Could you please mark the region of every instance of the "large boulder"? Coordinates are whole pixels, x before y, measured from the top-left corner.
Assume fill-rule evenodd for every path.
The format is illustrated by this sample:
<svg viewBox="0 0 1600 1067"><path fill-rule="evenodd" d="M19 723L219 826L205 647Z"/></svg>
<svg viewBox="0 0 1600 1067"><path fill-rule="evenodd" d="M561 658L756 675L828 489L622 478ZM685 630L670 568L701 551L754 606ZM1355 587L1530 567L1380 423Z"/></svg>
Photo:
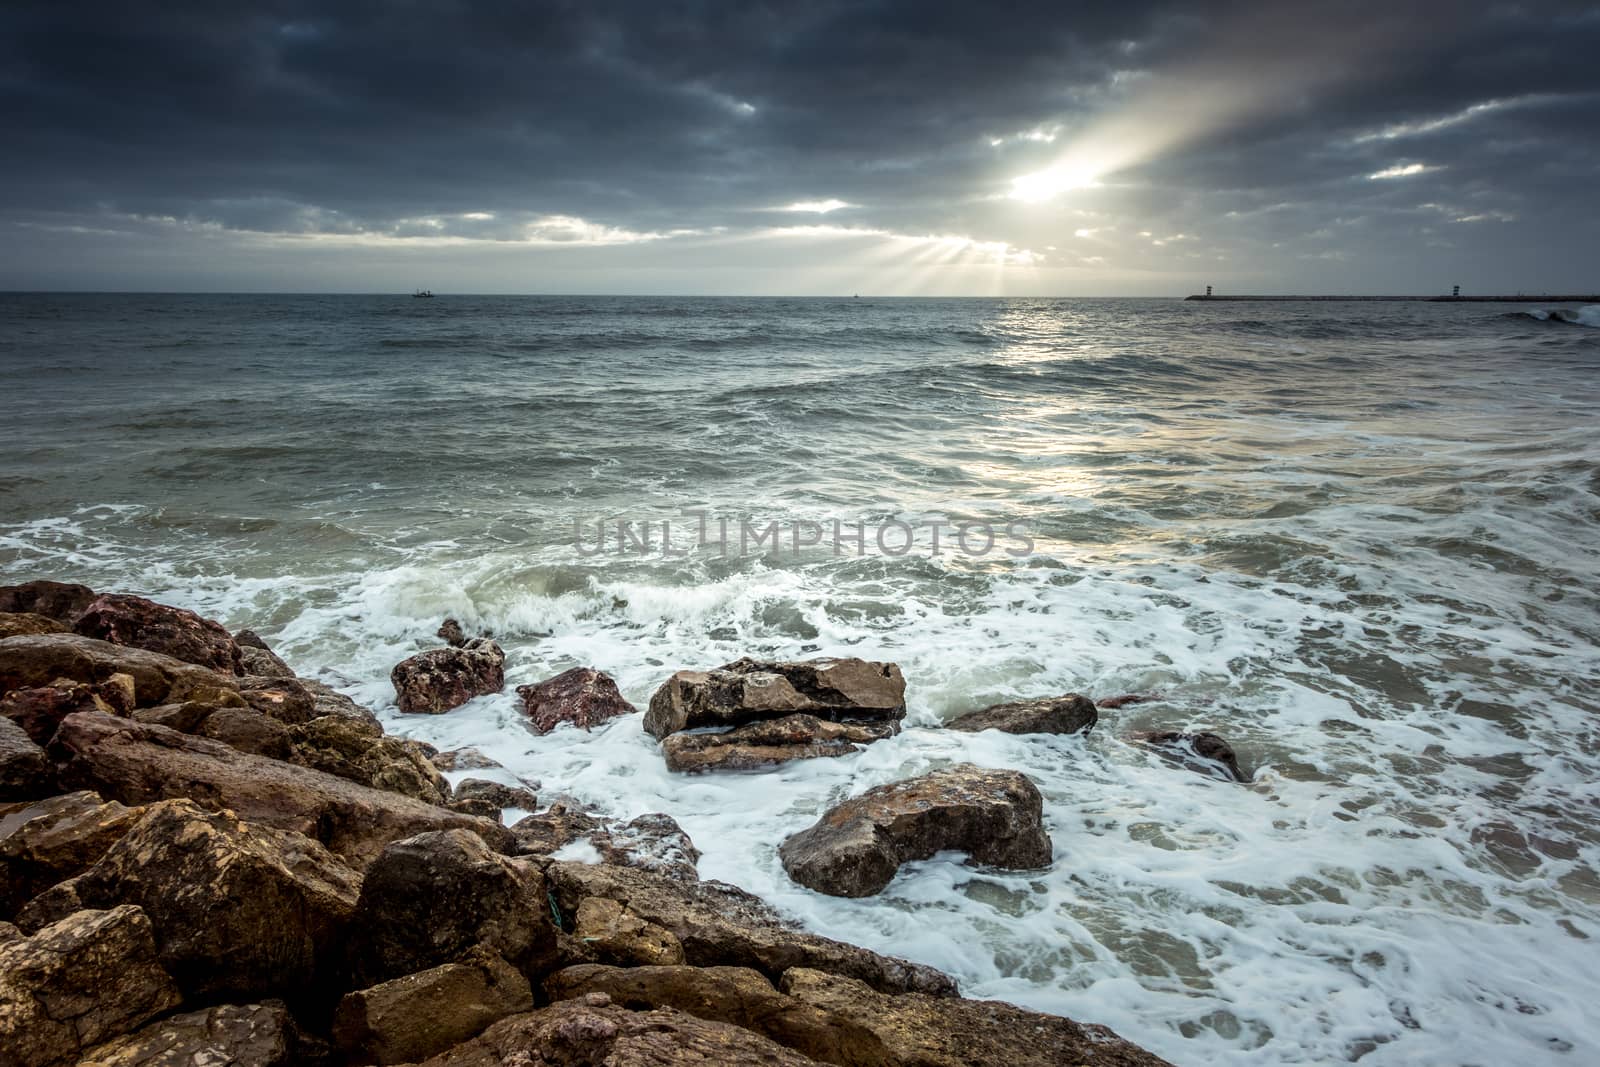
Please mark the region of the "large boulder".
<svg viewBox="0 0 1600 1067"><path fill-rule="evenodd" d="M720 733L675 733L663 739L662 747L668 770L687 772L756 770L797 759L844 756L860 750L860 746L894 735L899 726L894 722L830 722L808 714L796 714L766 721L751 723Z"/></svg>
<svg viewBox="0 0 1600 1067"><path fill-rule="evenodd" d="M905 715L905 682L898 665L850 658L784 662L763 662L745 658L710 671L679 671L667 680L652 697L644 721L644 730L659 739L685 729L740 726L744 723L804 713L833 721L852 720L899 722Z"/></svg>
<svg viewBox="0 0 1600 1067"><path fill-rule="evenodd" d="M234 635L241 652L241 666L245 675L274 678L296 678L295 673L271 648L260 636L250 629L243 629Z"/></svg>
<svg viewBox="0 0 1600 1067"><path fill-rule="evenodd" d="M105 911L82 910L26 939L12 940L0 949L0 1063L44 1067L76 1063L87 1048L129 1031L180 1004L179 990L158 960L151 922L138 907L124 906Z"/></svg>
<svg viewBox="0 0 1600 1067"><path fill-rule="evenodd" d="M317 717L317 701L311 690L295 677L269 677L249 675L239 680L240 693L250 707L283 723L291 725L306 723Z"/></svg>
<svg viewBox="0 0 1600 1067"><path fill-rule="evenodd" d="M91 908L136 903L151 917L162 962L189 998L217 1000L232 997L254 1000L264 996L303 997L336 970L358 894L360 876L315 841L300 834L240 821L232 812L209 812L189 799L153 803L134 826L88 871L74 881L79 898Z"/></svg>
<svg viewBox="0 0 1600 1067"><path fill-rule="evenodd" d="M527 969L542 962L554 947L555 936L545 878L531 861L517 860L492 852L478 836L459 829L420 834L391 844L368 868L356 909L352 950L354 975L360 984L374 984L452 961L476 945L489 949L519 968Z"/></svg>
<svg viewBox="0 0 1600 1067"><path fill-rule="evenodd" d="M23 636L71 632L70 626L48 616L32 613L0 613L0 639Z"/></svg>
<svg viewBox="0 0 1600 1067"><path fill-rule="evenodd" d="M1218 780L1242 783L1250 782L1252 777L1244 772L1231 745L1216 733L1207 732L1158 731L1129 734L1129 740L1149 747L1168 762Z"/></svg>
<svg viewBox="0 0 1600 1067"><path fill-rule="evenodd" d="M1097 723L1098 715L1095 704L1086 697L1074 693L1059 697L999 704L963 714L947 723L947 728L960 731L975 732L991 729L1014 734L1068 734L1087 731Z"/></svg>
<svg viewBox="0 0 1600 1067"><path fill-rule="evenodd" d="M585 730L619 716L635 713L637 709L623 698L614 680L609 676L593 668L577 667L540 682L516 688L529 726L536 733L544 735L561 723L570 723Z"/></svg>
<svg viewBox="0 0 1600 1067"><path fill-rule="evenodd" d="M421 1067L697 1067L751 1065L770 1067L811 1067L816 1062L752 1032L723 1023L706 1020L668 1008L636 1013L615 1005L603 994L595 993L501 1020L476 1038L425 1062Z"/></svg>
<svg viewBox="0 0 1600 1067"><path fill-rule="evenodd" d="M382 726L374 713L356 702L350 697L326 684L308 679L300 679L302 686L311 694L314 703L313 718L333 715L361 724L372 733L382 734Z"/></svg>
<svg viewBox="0 0 1600 1067"><path fill-rule="evenodd" d="M701 854L687 834L672 817L661 813L651 813L639 816L625 823L554 805L548 811L527 816L511 827L519 855L549 855L577 842L588 841L604 863L638 868L682 880L698 880L697 862Z"/></svg>
<svg viewBox="0 0 1600 1067"><path fill-rule="evenodd" d="M242 674L242 666L239 648L231 633L219 624L188 610L161 604L136 595L105 594L93 601L75 621L74 630L81 635L159 653L230 675Z"/></svg>
<svg viewBox="0 0 1600 1067"><path fill-rule="evenodd" d="M92 792L80 791L35 802L0 806L0 918L12 916L37 894L88 869L138 821L144 810L104 801Z"/></svg>
<svg viewBox="0 0 1600 1067"><path fill-rule="evenodd" d="M373 732L362 720L342 715L324 715L290 728L292 751L287 758L293 763L327 773L377 789L393 792L435 805L443 803L451 794L449 784L425 755L417 742Z"/></svg>
<svg viewBox="0 0 1600 1067"><path fill-rule="evenodd" d="M25 729L10 717L0 716L0 802L34 798L53 791L53 774L43 751L28 735Z"/></svg>
<svg viewBox="0 0 1600 1067"><path fill-rule="evenodd" d="M347 994L335 1012L332 1031L334 1042L354 1063L396 1064L417 1062L444 1051L481 1033L487 1026L510 1015L531 1011L535 1001L527 978L495 953L475 948L460 959Z"/></svg>
<svg viewBox="0 0 1600 1067"><path fill-rule="evenodd" d="M538 807L538 797L534 791L524 786L515 786L491 780L475 778L466 778L456 783L450 793L453 801L469 800L486 802L498 811L511 808L532 812Z"/></svg>
<svg viewBox="0 0 1600 1067"><path fill-rule="evenodd" d="M230 694L238 702L238 683L236 678L157 652L115 644L76 634L52 634L11 638L0 642L0 694L23 688L52 686L59 678L93 686L111 681L118 673L132 679L134 707L147 707L190 700L223 703L223 694Z"/></svg>
<svg viewBox="0 0 1600 1067"><path fill-rule="evenodd" d="M580 943L601 960L625 967L682 964L685 958L681 942L669 931L658 924L647 921L616 901L602 897L586 897L580 903L574 921L574 934Z"/></svg>
<svg viewBox="0 0 1600 1067"><path fill-rule="evenodd" d="M635 868L554 861L545 869L564 923L577 915L584 901L594 897L615 901L641 919L668 931L681 943L686 963L697 966L739 966L753 968L775 981L790 967L804 966L861 979L874 988L891 993L917 991L943 997L956 994L954 980L932 968L798 930L758 897L734 886L715 881L686 881Z"/></svg>
<svg viewBox="0 0 1600 1067"><path fill-rule="evenodd" d="M51 618L70 627L96 598L97 594L87 586L42 580L15 585L0 586L0 612L35 614Z"/></svg>
<svg viewBox="0 0 1600 1067"><path fill-rule="evenodd" d="M288 759L293 750L291 730L281 722L252 708L220 708L207 715L197 732L202 736L224 743L239 751L280 760Z"/></svg>
<svg viewBox="0 0 1600 1067"><path fill-rule="evenodd" d="M303 834L320 842L358 868L364 868L389 842L425 831L459 827L473 831L495 847L509 851L515 846L510 832L495 822L449 811L397 793L372 788L323 772L240 752L224 744L162 727L85 711L64 719L48 751L58 766L58 778L69 788L87 788L127 804L143 804L164 799L190 797L212 810L230 809L248 821Z"/></svg>
<svg viewBox="0 0 1600 1067"><path fill-rule="evenodd" d="M394 667L391 674L399 710L408 713L441 713L457 707L478 696L500 692L504 686L504 653L500 646L488 639L480 638L468 642L462 647L429 650L406 659Z"/></svg>
<svg viewBox="0 0 1600 1067"><path fill-rule="evenodd" d="M887 886L902 863L932 857L936 852L953 849L968 853L973 861L1013 869L1033 869L1050 865L1052 844L1042 825L1042 796L1030 779L1017 772L985 769L963 764L912 779L877 787L830 809L814 826L790 837L778 850L786 872L800 884L830 895L856 897L873 895Z"/></svg>
<svg viewBox="0 0 1600 1067"><path fill-rule="evenodd" d="M137 1031L89 1049L78 1067L292 1067L302 1061L297 1054L294 1024L283 1002L274 1000L258 1004L218 1006L175 1015L147 1025Z"/></svg>

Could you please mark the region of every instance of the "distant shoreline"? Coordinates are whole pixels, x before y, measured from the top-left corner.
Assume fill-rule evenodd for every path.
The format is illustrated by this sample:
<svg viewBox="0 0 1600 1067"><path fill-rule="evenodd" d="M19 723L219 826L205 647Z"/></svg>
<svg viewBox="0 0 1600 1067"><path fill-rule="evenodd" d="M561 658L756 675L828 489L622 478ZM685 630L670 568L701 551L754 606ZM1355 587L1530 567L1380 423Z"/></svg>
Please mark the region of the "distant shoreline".
<svg viewBox="0 0 1600 1067"><path fill-rule="evenodd" d="M1195 294L1185 297L1185 301L1238 302L1257 301L1360 302L1533 303L1564 302L1600 303L1600 295L1501 295L1469 296L1345 295L1217 295Z"/></svg>

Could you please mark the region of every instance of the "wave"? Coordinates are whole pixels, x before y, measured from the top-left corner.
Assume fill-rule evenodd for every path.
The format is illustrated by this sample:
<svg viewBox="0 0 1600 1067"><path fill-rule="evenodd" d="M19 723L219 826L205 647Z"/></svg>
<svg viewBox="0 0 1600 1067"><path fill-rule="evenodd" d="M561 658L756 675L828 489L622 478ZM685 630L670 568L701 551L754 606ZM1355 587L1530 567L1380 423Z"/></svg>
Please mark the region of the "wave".
<svg viewBox="0 0 1600 1067"><path fill-rule="evenodd" d="M1524 310L1506 312L1503 317L1509 319L1532 320L1600 328L1600 305L1592 304L1578 309L1560 308Z"/></svg>

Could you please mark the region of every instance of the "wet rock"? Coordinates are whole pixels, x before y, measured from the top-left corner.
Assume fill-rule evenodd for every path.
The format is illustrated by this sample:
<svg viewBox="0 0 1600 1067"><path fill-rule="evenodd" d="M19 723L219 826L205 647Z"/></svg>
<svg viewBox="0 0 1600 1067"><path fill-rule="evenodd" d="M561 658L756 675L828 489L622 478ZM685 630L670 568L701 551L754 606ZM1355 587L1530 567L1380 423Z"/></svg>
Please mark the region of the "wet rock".
<svg viewBox="0 0 1600 1067"><path fill-rule="evenodd" d="M898 730L897 722L829 722L807 714L797 714L749 724L720 733L675 733L663 739L662 748L668 769L679 772L730 771L757 770L797 759L844 756L860 750L860 746L891 736Z"/></svg>
<svg viewBox="0 0 1600 1067"><path fill-rule="evenodd" d="M485 799L469 797L450 799L443 805L453 811L494 820L502 820L502 809L497 805Z"/></svg>
<svg viewBox="0 0 1600 1067"><path fill-rule="evenodd" d="M500 767L499 763L488 757L475 747L468 747L459 749L444 751L430 758L437 770L449 772L486 769Z"/></svg>
<svg viewBox="0 0 1600 1067"><path fill-rule="evenodd" d="M90 907L137 903L151 918L162 963L189 998L253 1000L265 996L303 997L332 973L356 903L361 876L316 842L302 835L242 821L230 812L212 812L187 799L155 802L104 856L75 882L76 893Z"/></svg>
<svg viewBox="0 0 1600 1067"><path fill-rule="evenodd" d="M415 742L371 732L361 720L339 716L322 716L289 729L294 748L288 758L295 764L321 771L374 788L414 798L428 804L442 804L451 795L448 783L422 752L421 746Z"/></svg>
<svg viewBox="0 0 1600 1067"><path fill-rule="evenodd" d="M43 751L28 735L21 725L9 717L0 716L0 801L29 799L45 795L54 790L54 776Z"/></svg>
<svg viewBox="0 0 1600 1067"><path fill-rule="evenodd" d="M280 760L288 758L292 750L290 729L282 723L251 708L221 708L207 716L199 732L202 736L224 743L239 751Z"/></svg>
<svg viewBox="0 0 1600 1067"><path fill-rule="evenodd" d="M458 620L452 617L445 619L436 632L436 636L445 641L447 645L453 648L460 648L466 645L468 639Z"/></svg>
<svg viewBox="0 0 1600 1067"><path fill-rule="evenodd" d="M682 964L685 958L682 945L674 935L663 927L645 920L616 901L600 897L587 897L580 903L575 919L575 936L599 958L625 967Z"/></svg>
<svg viewBox="0 0 1600 1067"><path fill-rule="evenodd" d="M538 796L531 790L520 786L513 786L485 779L467 778L457 783L451 793L453 799L457 801L473 799L487 801L497 809L515 808L530 811L537 810Z"/></svg>
<svg viewBox="0 0 1600 1067"><path fill-rule="evenodd" d="M218 1006L177 1015L146 1025L141 1030L90 1049L79 1067L292 1067L297 1063L293 1022L283 1002L271 1000L260 1004Z"/></svg>
<svg viewBox="0 0 1600 1067"><path fill-rule="evenodd" d="M498 1021L478 1037L424 1063L422 1067L690 1067L694 1065L764 1065L768 1067L810 1067L816 1062L747 1030L666 1008L635 1013L611 1004L603 994L592 994Z"/></svg>
<svg viewBox="0 0 1600 1067"><path fill-rule="evenodd" d="M295 672L252 630L244 629L234 635L240 650L243 673L250 676L277 678L296 678Z"/></svg>
<svg viewBox="0 0 1600 1067"><path fill-rule="evenodd" d="M300 679L301 684L312 696L314 703L314 717L335 716L361 724L373 734L382 734L382 727L374 712L357 703L348 696L323 683L307 679Z"/></svg>
<svg viewBox="0 0 1600 1067"><path fill-rule="evenodd" d="M896 664L850 659L819 659L791 662L760 662L745 658L711 671L680 671L667 680L653 695L643 723L646 731L659 739L685 729L734 726L801 713L835 721L845 720L898 722L905 715L905 680Z"/></svg>
<svg viewBox="0 0 1600 1067"><path fill-rule="evenodd" d="M230 809L253 823L301 833L322 843L360 870L390 842L425 831L458 827L473 831L498 848L511 849L515 844L508 830L495 823L452 812L398 793L371 788L324 772L237 751L220 743L151 725L85 712L66 717L47 752L58 766L58 779L68 788L88 788L129 805L190 796L211 810Z"/></svg>
<svg viewBox="0 0 1600 1067"><path fill-rule="evenodd" d="M404 976L344 996L332 1022L334 1043L355 1063L393 1064L419 1061L445 1051L481 1033L489 1025L508 1016L532 1010L534 1003L531 987L524 976L495 953L475 949L460 960Z"/></svg>
<svg viewBox="0 0 1600 1067"><path fill-rule="evenodd" d="M29 803L0 806L0 916L11 916L39 893L88 869L138 821L144 809L127 807L114 801L106 802L92 792L80 791Z"/></svg>
<svg viewBox="0 0 1600 1067"><path fill-rule="evenodd" d="M489 949L524 970L554 950L554 929L543 875L534 864L494 853L475 835L460 829L420 834L391 844L368 868L356 909L353 960L358 982L373 984L452 961L477 944Z"/></svg>
<svg viewBox="0 0 1600 1067"><path fill-rule="evenodd" d="M1118 696L1104 697L1095 702L1100 709L1115 709L1131 705L1156 701L1164 699L1161 694L1123 694Z"/></svg>
<svg viewBox="0 0 1600 1067"><path fill-rule="evenodd" d="M1068 694L1060 697L1000 704L961 715L946 724L948 729L971 732L993 729L1012 734L1067 734L1089 731L1099 719L1095 703L1078 694Z"/></svg>
<svg viewBox="0 0 1600 1067"><path fill-rule="evenodd" d="M142 597L118 594L105 594L94 600L75 621L74 630L81 635L159 653L230 675L242 674L239 646L231 634L222 626L191 611L157 603Z"/></svg>
<svg viewBox="0 0 1600 1067"><path fill-rule="evenodd" d="M134 709L129 715L134 721L161 726L184 733L199 734L206 720L219 708L215 704L193 701L160 705L155 707Z"/></svg>
<svg viewBox="0 0 1600 1067"><path fill-rule="evenodd" d="M537 683L518 687L517 691L531 729L538 734L547 733L562 723L570 723L585 730L619 716L636 713L637 709L623 698L614 680L609 676L593 668L578 667Z"/></svg>
<svg viewBox="0 0 1600 1067"><path fill-rule="evenodd" d="M1003 1002L929 997L914 993L902 996L886 996L857 981L798 967L785 973L779 987L794 1002L820 1011L830 1019L841 1043L841 1057L831 1062L889 1067L968 1067L975 1064L1003 1064L1007 1067L1172 1067L1167 1062L1126 1041L1104 1026L1079 1024L1070 1019L1028 1011Z"/></svg>
<svg viewBox="0 0 1600 1067"><path fill-rule="evenodd" d="M913 779L877 787L832 808L815 825L789 838L778 850L785 869L796 882L829 895L857 897L875 894L888 885L901 864L950 849L966 852L974 862L1015 869L1034 869L1050 865L1052 844L1042 825L1042 797L1033 782L1019 772L985 769L963 763Z"/></svg>
<svg viewBox="0 0 1600 1067"><path fill-rule="evenodd" d="M101 695L102 686L80 684L63 679L54 685L11 690L0 701L0 717L14 724L37 745L47 744L63 718L78 711L97 711L114 715L119 711Z"/></svg>
<svg viewBox="0 0 1600 1067"><path fill-rule="evenodd" d="M470 641L461 648L436 649L417 654L396 665L391 674L399 710L409 713L441 713L457 707L478 696L499 692L504 688L504 651L492 641L480 638Z"/></svg>
<svg viewBox="0 0 1600 1067"><path fill-rule="evenodd" d="M625 823L567 809L564 805L556 805L546 812L527 816L512 826L511 831L517 842L517 853L524 855L548 855L578 841L587 840L605 863L638 868L681 880L698 880L697 863L701 854L687 834L671 817L661 813L645 814Z"/></svg>
<svg viewBox="0 0 1600 1067"><path fill-rule="evenodd" d="M252 708L285 724L294 725L308 722L317 717L317 701L310 689L296 678L247 676L239 681L240 694Z"/></svg>
<svg viewBox="0 0 1600 1067"><path fill-rule="evenodd" d="M71 632L70 626L48 616L32 613L0 613L0 639L22 636Z"/></svg>
<svg viewBox="0 0 1600 1067"><path fill-rule="evenodd" d="M1165 759L1179 766L1219 780L1246 783L1252 779L1241 768L1230 744L1218 735L1208 732L1157 731L1128 734L1128 740L1150 747Z"/></svg>
<svg viewBox="0 0 1600 1067"><path fill-rule="evenodd" d="M50 686L60 679L91 685L109 682L118 674L128 675L134 685L134 706L147 707L190 700L221 702L223 693L231 693L237 698L237 679L187 662L144 649L123 646L75 634L51 634L11 638L0 643L0 694L21 688Z"/></svg>
<svg viewBox="0 0 1600 1067"><path fill-rule="evenodd" d="M553 862L545 868L562 917L576 916L584 900L597 897L617 902L643 920L666 929L681 943L686 962L695 966L738 966L754 968L774 981L789 967L804 966L857 978L882 991L892 993L915 991L940 996L955 995L955 982L937 970L795 929L760 899L736 887L716 881L684 881L629 867Z"/></svg>
<svg viewBox="0 0 1600 1067"><path fill-rule="evenodd" d="M0 586L0 612L11 614L35 614L49 617L70 627L96 598L97 594L86 586L41 580L16 585Z"/></svg>
<svg viewBox="0 0 1600 1067"><path fill-rule="evenodd" d="M0 1063L48 1067L75 1063L87 1048L127 1032L179 1004L179 989L158 962L151 922L138 907L124 906L105 911L82 910L26 939L9 941L0 952Z"/></svg>

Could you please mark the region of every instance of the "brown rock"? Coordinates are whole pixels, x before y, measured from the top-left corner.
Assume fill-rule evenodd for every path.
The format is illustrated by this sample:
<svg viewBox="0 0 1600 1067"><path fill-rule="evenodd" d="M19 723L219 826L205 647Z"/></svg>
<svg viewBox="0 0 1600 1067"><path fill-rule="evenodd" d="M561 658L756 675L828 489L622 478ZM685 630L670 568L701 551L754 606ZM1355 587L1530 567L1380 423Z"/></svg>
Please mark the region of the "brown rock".
<svg viewBox="0 0 1600 1067"><path fill-rule="evenodd" d="M460 960L404 976L345 996L338 1006L333 1023L333 1042L355 1063L391 1064L420 1061L474 1037L497 1020L533 1009L533 994L526 978L496 954L481 949L471 951Z"/></svg>
<svg viewBox="0 0 1600 1067"><path fill-rule="evenodd" d="M10 916L39 893L88 869L138 821L144 809L127 807L114 801L105 803L95 793L79 791L34 802L0 807L0 916Z"/></svg>
<svg viewBox="0 0 1600 1067"><path fill-rule="evenodd" d="M1042 826L1042 796L1025 775L962 764L913 779L877 787L832 808L813 826L789 838L778 850L786 872L800 884L831 895L859 897L875 894L887 886L902 863L927 858L948 848L967 852L973 861L1013 869L1033 869L1050 865L1051 843Z"/></svg>
<svg viewBox="0 0 1600 1067"><path fill-rule="evenodd" d="M220 702L225 692L237 697L237 679L155 652L115 644L74 634L52 634L8 639L0 643L0 693L22 688L50 686L60 678L89 685L111 682L116 674L126 674L134 684L135 706L142 707L193 700Z"/></svg>
<svg viewBox="0 0 1600 1067"><path fill-rule="evenodd" d="M0 612L38 614L54 619L70 627L98 595L86 586L39 580L18 585L0 586Z"/></svg>
<svg viewBox="0 0 1600 1067"><path fill-rule="evenodd" d="M544 735L561 723L570 723L585 730L619 716L636 713L637 709L623 698L614 680L609 676L592 668L578 667L537 683L516 688L524 711L529 718L529 726L536 733Z"/></svg>
<svg viewBox="0 0 1600 1067"><path fill-rule="evenodd" d="M525 969L552 953L555 933L543 875L533 863L493 853L477 836L461 829L420 834L391 844L368 868L356 910L353 955L356 980L370 985L450 961L477 944L494 951L515 966Z"/></svg>
<svg viewBox="0 0 1600 1067"><path fill-rule="evenodd" d="M142 597L106 593L93 601L74 623L75 631L84 636L156 652L231 675L243 673L239 648L233 637L224 627L191 611L160 604Z"/></svg>
<svg viewBox="0 0 1600 1067"><path fill-rule="evenodd" d="M487 769L501 766L497 762L491 759L473 746L459 749L441 752L429 759L439 771L458 771Z"/></svg>
<svg viewBox="0 0 1600 1067"><path fill-rule="evenodd" d="M579 904L575 920L575 936L602 960L623 966L641 966L682 964L685 958L682 945L673 934L657 924L646 921L616 901L601 897L587 897Z"/></svg>
<svg viewBox="0 0 1600 1067"><path fill-rule="evenodd" d="M24 728L11 718L0 715L0 802L36 798L54 791L54 776L43 751L28 735Z"/></svg>
<svg viewBox="0 0 1600 1067"><path fill-rule="evenodd" d="M451 792L452 798L457 801L468 800L481 800L489 802L497 809L516 808L532 812L538 808L538 797L532 790L519 786L512 786L484 779L468 778L457 783Z"/></svg>
<svg viewBox="0 0 1600 1067"><path fill-rule="evenodd" d="M1101 709L1117 709L1125 706L1156 701L1164 699L1161 694L1124 694L1110 697L1103 697L1096 701L1097 707Z"/></svg>
<svg viewBox="0 0 1600 1067"><path fill-rule="evenodd" d="M251 708L221 708L207 716L199 732L203 736L224 743L239 751L280 760L287 759L292 751L291 730L281 722Z"/></svg>
<svg viewBox="0 0 1600 1067"><path fill-rule="evenodd" d="M409 713L441 713L457 707L478 696L499 692L504 688L504 651L492 641L480 638L469 642L461 648L436 649L417 654L396 665L391 674L399 710Z"/></svg>
<svg viewBox="0 0 1600 1067"><path fill-rule="evenodd" d="M73 877L49 887L30 899L16 914L16 924L22 931L31 934L62 920L88 907L77 894L77 877Z"/></svg>
<svg viewBox="0 0 1600 1067"><path fill-rule="evenodd" d="M161 726L185 733L200 734L205 722L218 708L216 704L194 701L160 705L155 707L135 709L127 716L137 722Z"/></svg>
<svg viewBox="0 0 1600 1067"><path fill-rule="evenodd" d="M356 902L360 876L316 842L302 835L240 821L230 812L210 812L190 800L169 800L151 804L139 820L75 885L79 897L91 907L136 903L151 917L162 963L189 998L286 996L300 999L332 973Z"/></svg>
<svg viewBox="0 0 1600 1067"><path fill-rule="evenodd" d="M283 1002L274 1000L259 1004L219 1006L172 1016L148 1025L133 1033L98 1046L88 1051L78 1067L293 1067L297 1062L293 1023Z"/></svg>
<svg viewBox="0 0 1600 1067"><path fill-rule="evenodd" d="M436 636L444 640L447 645L454 648L459 648L465 646L468 639L458 620L451 617L444 620L440 627L436 632Z"/></svg>
<svg viewBox="0 0 1600 1067"><path fill-rule="evenodd" d="M308 687L295 678L246 676L239 681L241 695L252 708L283 723L292 725L306 723L317 717L316 699Z"/></svg>
<svg viewBox="0 0 1600 1067"><path fill-rule="evenodd" d="M149 1019L179 1005L179 990L158 962L150 921L138 907L120 907L107 911L80 911L24 940L11 940L0 953L0 1063L44 1067L71 1064L89 1047L136 1028Z"/></svg>
<svg viewBox="0 0 1600 1067"><path fill-rule="evenodd" d="M0 639L14 637L56 633L71 632L71 627L48 616L31 613L0 613Z"/></svg>
<svg viewBox="0 0 1600 1067"><path fill-rule="evenodd" d="M743 723L804 713L832 720L900 721L905 714L904 679L896 664L850 659L821 659L793 662L760 662L745 658L711 671L680 671L667 680L652 697L644 722L645 731L660 739L683 729L717 726L737 726Z"/></svg>
<svg viewBox="0 0 1600 1067"><path fill-rule="evenodd" d="M548 855L580 839L587 839L606 863L636 868L687 881L698 880L697 864L700 853L688 836L670 816L660 813L642 815L625 824L580 812L556 805L546 812L527 816L512 826L511 831L517 842L517 853L524 855Z"/></svg>
<svg viewBox="0 0 1600 1067"><path fill-rule="evenodd" d="M251 676L274 678L296 678L295 672L252 630L246 629L235 634L235 639L240 648L242 673Z"/></svg>
<svg viewBox="0 0 1600 1067"><path fill-rule="evenodd" d="M1246 783L1252 779L1241 769L1232 746L1217 734L1206 732L1159 731L1129 734L1129 740L1149 746L1165 759L1179 766L1219 780Z"/></svg>
<svg viewBox="0 0 1600 1067"><path fill-rule="evenodd" d="M383 732L380 722L371 710L360 705L346 695L323 683L307 679L300 679L302 686L312 695L314 702L314 718L333 715L361 724L373 734L379 734Z"/></svg>
<svg viewBox="0 0 1600 1067"><path fill-rule="evenodd" d="M1099 719L1095 704L1087 698L1075 693L1060 697L1000 704L961 715L946 724L948 729L971 732L993 729L1012 734L1067 734L1089 731Z"/></svg>
<svg viewBox="0 0 1600 1067"><path fill-rule="evenodd" d="M96 687L63 681L59 685L14 689L0 697L0 717L14 724L35 744L46 744L54 734L61 720L70 714L80 711L116 712L96 691Z"/></svg>
<svg viewBox="0 0 1600 1067"><path fill-rule="evenodd" d="M714 881L684 881L629 867L554 862L545 869L562 916L574 917L585 899L598 897L618 902L640 918L668 930L682 945L687 963L697 966L738 966L754 968L775 981L789 967L805 966L861 979L874 988L893 993L915 991L944 996L957 992L953 980L935 969L801 931L781 919L764 901L734 886Z"/></svg>
<svg viewBox="0 0 1600 1067"><path fill-rule="evenodd" d="M451 795L448 783L423 753L421 746L416 742L372 732L362 720L339 715L326 715L289 729L294 745L289 761L371 787L411 797L428 804L442 804Z"/></svg>
<svg viewBox="0 0 1600 1067"><path fill-rule="evenodd" d="M469 797L448 800L443 806L453 811L494 820L502 820L502 809L487 799Z"/></svg>
<svg viewBox="0 0 1600 1067"><path fill-rule="evenodd" d="M64 720L48 751L58 766L58 778L68 787L89 788L130 805L177 797L191 797L209 809L231 809L247 821L312 836L360 870L390 842L428 830L458 827L473 831L496 847L510 850L515 843L508 830L498 824L449 811L397 793L375 789L322 772L234 750L226 745L159 727L95 713L77 713Z"/></svg>
<svg viewBox="0 0 1600 1067"><path fill-rule="evenodd" d="M898 729L897 722L828 722L806 714L797 714L745 725L720 733L675 733L663 739L662 747L668 769L681 772L758 770L795 759L844 756L859 751L861 746L893 735Z"/></svg>

